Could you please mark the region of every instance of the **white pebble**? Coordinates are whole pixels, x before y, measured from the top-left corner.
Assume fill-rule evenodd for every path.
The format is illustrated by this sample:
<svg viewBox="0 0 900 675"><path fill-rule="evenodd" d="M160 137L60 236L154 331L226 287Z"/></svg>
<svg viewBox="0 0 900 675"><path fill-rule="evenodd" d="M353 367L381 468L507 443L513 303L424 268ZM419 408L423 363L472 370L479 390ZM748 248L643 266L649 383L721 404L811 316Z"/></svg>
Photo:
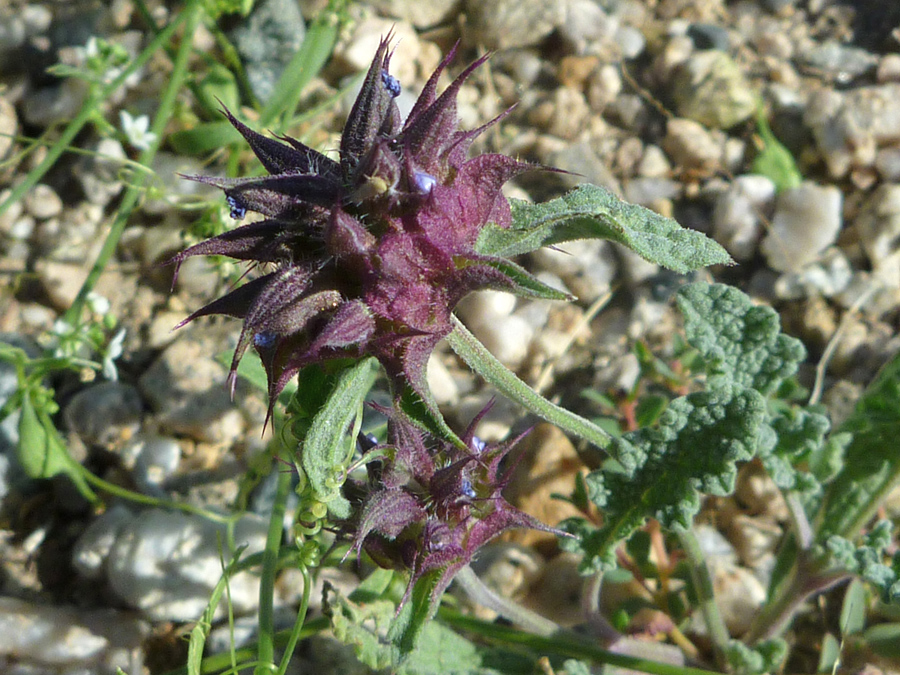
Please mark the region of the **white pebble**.
<svg viewBox="0 0 900 675"><path fill-rule="evenodd" d="M779 271L795 271L816 260L822 251L835 242L842 225L843 194L835 186L822 186L806 181L799 186L783 191L777 199L771 229L761 245L761 249L772 269Z"/></svg>

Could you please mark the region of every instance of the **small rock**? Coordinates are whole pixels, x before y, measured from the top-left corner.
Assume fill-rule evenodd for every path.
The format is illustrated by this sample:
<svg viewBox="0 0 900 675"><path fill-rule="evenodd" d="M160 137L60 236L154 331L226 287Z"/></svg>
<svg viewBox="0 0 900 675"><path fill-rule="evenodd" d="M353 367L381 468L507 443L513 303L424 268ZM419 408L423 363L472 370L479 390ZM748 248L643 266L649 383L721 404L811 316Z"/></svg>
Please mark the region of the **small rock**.
<svg viewBox="0 0 900 675"><path fill-rule="evenodd" d="M243 423L240 413L232 402L225 382L227 371L213 356L222 348L211 345L210 341L198 342L187 339L180 339L168 347L147 370L139 381L139 387L150 405L158 412L161 428L176 434L185 434L197 440L209 442L224 442L232 439L242 431Z"/></svg>
<svg viewBox="0 0 900 675"><path fill-rule="evenodd" d="M748 119L758 108L758 97L753 88L744 76L740 68L729 55L720 51L710 50L692 54L676 72L672 90L678 116L693 120L711 128L728 129Z"/></svg>
<svg viewBox="0 0 900 675"><path fill-rule="evenodd" d="M109 552L106 567L110 586L123 601L140 610L150 619L160 621L195 621L205 609L212 591L222 574L221 547L231 539L226 536L226 526L197 516L151 508L120 525L116 540ZM242 572L230 577L228 600L235 613L241 614L253 611L258 605L259 577L247 572ZM234 524L234 546L247 546L242 555L246 556L264 549L268 524L266 520L254 515L246 515ZM216 617L224 616L226 608L224 602L217 608ZM224 554L226 565L229 557L227 550Z"/></svg>
<svg viewBox="0 0 900 675"><path fill-rule="evenodd" d="M593 113L602 113L608 105L618 97L623 87L621 76L617 67L610 64L605 64L597 68L593 69L588 77L586 94L589 105Z"/></svg>
<svg viewBox="0 0 900 675"><path fill-rule="evenodd" d="M94 152L90 155L79 158L73 173L80 184L87 200L94 204L105 206L121 192L123 185L120 175L123 163L127 156L122 145L118 140L111 138L103 138L91 147Z"/></svg>
<svg viewBox="0 0 900 675"><path fill-rule="evenodd" d="M365 19L356 26L346 45L336 52L335 56L345 63L353 71L362 72L366 71L382 37L390 32L394 36L392 44L393 54L391 61L391 72L399 81L402 88L401 99L413 84L424 80L439 63L441 55L437 46L430 42L421 40L411 24L373 16Z"/></svg>
<svg viewBox="0 0 900 675"><path fill-rule="evenodd" d="M182 457L182 447L176 439L159 436L141 437L136 448L137 452L134 469L135 478L139 487L146 490L160 486L177 471Z"/></svg>
<svg viewBox="0 0 900 675"><path fill-rule="evenodd" d="M900 184L883 184L868 197L861 207L855 223L861 244L872 265L873 273L887 285L900 289Z"/></svg>
<svg viewBox="0 0 900 675"><path fill-rule="evenodd" d="M570 187L574 187L583 182L587 182L604 187L616 193L621 193L620 185L608 166L610 162L599 156L589 141L577 141L566 145L548 154L546 158L547 164L571 173L562 175L560 179Z"/></svg>
<svg viewBox="0 0 900 675"><path fill-rule="evenodd" d="M651 178L670 177L672 168L663 150L659 146L650 144L645 146L643 154L636 168L637 176L645 178Z"/></svg>
<svg viewBox="0 0 900 675"><path fill-rule="evenodd" d="M431 0L427 2L422 2L418 0L373 0L372 5L380 14L407 22L419 29L427 29L443 23L453 18L460 9L461 0Z"/></svg>
<svg viewBox="0 0 900 675"><path fill-rule="evenodd" d="M730 38L727 30L719 25L703 23L692 23L687 30L687 36L691 39L698 50L716 50L724 52L728 52L730 48Z"/></svg>
<svg viewBox="0 0 900 675"><path fill-rule="evenodd" d="M731 543L715 528L709 525L701 524L694 528L697 542L705 560L713 567L722 566L732 566L737 564L737 555Z"/></svg>
<svg viewBox="0 0 900 675"><path fill-rule="evenodd" d="M814 74L822 76L839 84L847 84L861 77L874 70L878 63L878 57L861 48L843 44L832 40L821 43L816 43L809 49L799 53L797 59L801 65Z"/></svg>
<svg viewBox="0 0 900 675"><path fill-rule="evenodd" d="M618 46L622 58L626 60L636 59L643 53L646 46L646 40L642 32L635 27L624 25L620 25L616 31L615 36L615 41Z"/></svg>
<svg viewBox="0 0 900 675"><path fill-rule="evenodd" d="M139 429L142 416L142 402L139 392L130 385L115 381L107 381L88 387L75 394L65 407L63 415L69 429L77 433L83 442L106 447L120 445L123 440L130 439Z"/></svg>
<svg viewBox="0 0 900 675"><path fill-rule="evenodd" d="M635 178L624 183L624 197L627 202L649 207L655 207L660 201L676 199L681 193L683 187L681 183L670 178L660 177L658 178Z"/></svg>
<svg viewBox="0 0 900 675"><path fill-rule="evenodd" d="M66 78L59 84L40 88L29 92L23 101L22 110L24 120L30 125L41 128L49 127L59 123L67 123L78 114L86 99L88 87L87 83L77 78Z"/></svg>
<svg viewBox="0 0 900 675"><path fill-rule="evenodd" d="M887 182L900 182L900 147L894 146L890 146L878 150L875 161L875 166L882 179Z"/></svg>
<svg viewBox="0 0 900 675"><path fill-rule="evenodd" d="M106 561L120 531L124 525L132 520L133 514L129 509L119 504L114 504L106 511L97 517L81 534L75 544L72 554L72 563L77 572L87 579L95 580L103 578L105 572L104 568Z"/></svg>
<svg viewBox="0 0 900 675"><path fill-rule="evenodd" d="M584 302L590 303L609 291L617 272L616 259L611 247L603 240L585 240L576 242L567 242L535 251L531 255L536 265L560 278L570 292Z"/></svg>
<svg viewBox="0 0 900 675"><path fill-rule="evenodd" d="M564 4L555 2L547 3L540 0L496 0L490 3L485 3L478 0L467 0L465 12L468 22L468 32L470 41L488 50L501 50L538 44L552 32L565 23L566 8Z"/></svg>
<svg viewBox="0 0 900 675"><path fill-rule="evenodd" d="M674 164L688 170L696 170L704 172L708 172L720 167L723 154L723 144L701 124L691 119L675 118L668 120L666 134L662 146Z"/></svg>
<svg viewBox="0 0 900 675"><path fill-rule="evenodd" d="M539 425L529 433L514 452L522 453L516 457L517 463L505 494L509 502L546 525L554 526L566 518L579 515L578 509L571 503L553 498L553 494L569 495L574 491L577 474L585 469L571 441L557 427L544 423ZM550 544L556 542L556 536L546 532L522 529L511 533L510 538L521 545L530 547Z"/></svg>
<svg viewBox="0 0 900 675"><path fill-rule="evenodd" d="M5 160L13 146L14 138L17 133L18 125L18 121L14 105L4 96L0 95L0 160Z"/></svg>
<svg viewBox="0 0 900 675"><path fill-rule="evenodd" d="M749 570L743 567L731 566L713 567L712 571L714 596L722 618L731 636L741 636L749 630L759 610L766 601L767 594L765 588L757 577Z"/></svg>
<svg viewBox="0 0 900 675"><path fill-rule="evenodd" d="M9 597L1 597L0 602L0 656L3 660L14 659L20 667L32 662L37 670L24 672L47 673L46 666L54 666L66 673L116 673L116 667L143 670L141 645L149 630L145 624L123 613L112 610L89 610L65 606L38 605Z"/></svg>
<svg viewBox="0 0 900 675"><path fill-rule="evenodd" d="M795 300L816 297L831 298L845 291L852 281L853 271L850 263L845 254L838 247L830 247L814 262L796 271L780 275L774 286L775 297L784 300Z"/></svg>
<svg viewBox="0 0 900 675"><path fill-rule="evenodd" d="M618 22L607 14L599 4L589 0L568 0L562 3L555 3L563 6L565 15L557 28L560 38L565 41L572 51L577 54L595 53L605 45L613 42L613 37L618 27Z"/></svg>
<svg viewBox="0 0 900 675"><path fill-rule="evenodd" d="M38 184L27 193L24 198L25 209L34 217L39 220L43 220L60 215L63 209L63 202L54 190L50 186L43 184Z"/></svg>
<svg viewBox="0 0 900 675"><path fill-rule="evenodd" d="M804 114L804 122L809 128L832 176L838 178L847 174L852 167L869 167L875 162L877 148L881 145L895 144L900 137L900 111L895 104L900 96L900 82L869 87L861 87L851 90L845 94L831 89L818 90L810 96Z"/></svg>
<svg viewBox="0 0 900 675"><path fill-rule="evenodd" d="M57 310L64 311L69 308L76 298L89 272L80 265L56 262L45 259L35 262L35 272L50 301Z"/></svg>
<svg viewBox="0 0 900 675"><path fill-rule="evenodd" d="M761 249L770 267L778 271L795 271L816 260L821 252L835 242L842 225L842 209L843 199L840 190L834 186L821 186L811 182L805 182L798 186L785 190L777 197L771 229L761 245Z"/></svg>
<svg viewBox="0 0 900 675"><path fill-rule="evenodd" d="M785 522L789 517L789 511L781 491L759 462L754 462L744 465L739 471L735 488L735 497L750 515L760 515L769 516L777 522Z"/></svg>
<svg viewBox="0 0 900 675"><path fill-rule="evenodd" d="M879 62L876 73L876 79L879 83L896 82L900 81L900 54L894 53L890 53L882 56Z"/></svg>
<svg viewBox="0 0 900 675"><path fill-rule="evenodd" d="M584 580L578 570L579 557L570 553L564 553L557 556L547 563L540 578L534 584L531 592L523 602L525 606L564 627L572 627L582 621L581 599Z"/></svg>
<svg viewBox="0 0 900 675"><path fill-rule="evenodd" d="M454 405L457 401L459 397L459 389L453 377L439 356L436 352L431 354L428 361L426 374L428 387L438 405L443 406Z"/></svg>
<svg viewBox="0 0 900 675"><path fill-rule="evenodd" d="M728 535L742 563L752 569L756 569L763 561L772 556L784 535L784 531L777 523L770 519L759 517L753 517L742 514L736 514L729 524Z"/></svg>
<svg viewBox="0 0 900 675"><path fill-rule="evenodd" d="M229 35L242 59L247 78L256 97L264 102L271 98L280 77L302 44L306 28L297 3L292 0L258 0L250 12Z"/></svg>
<svg viewBox="0 0 900 675"><path fill-rule="evenodd" d="M584 128L590 113L590 107L581 92L569 87L559 87L554 93L552 101L553 110L547 126L547 131L556 136L568 140L574 140Z"/></svg>
<svg viewBox="0 0 900 675"><path fill-rule="evenodd" d="M758 242L762 233L762 222L761 218L768 215L775 196L775 185L768 177L757 175L744 175L736 178L729 187L716 198L713 214L713 238L725 247L735 260L741 262L750 260L755 253Z"/></svg>

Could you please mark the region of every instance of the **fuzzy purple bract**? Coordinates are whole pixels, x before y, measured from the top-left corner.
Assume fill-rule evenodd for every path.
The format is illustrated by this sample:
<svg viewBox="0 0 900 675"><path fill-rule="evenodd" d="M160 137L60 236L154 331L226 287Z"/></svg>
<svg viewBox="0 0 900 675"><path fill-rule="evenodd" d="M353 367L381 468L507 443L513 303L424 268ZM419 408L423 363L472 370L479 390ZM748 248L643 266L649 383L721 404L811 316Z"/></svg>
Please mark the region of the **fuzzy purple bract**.
<svg viewBox="0 0 900 675"><path fill-rule="evenodd" d="M427 575L435 574L429 602L436 603L459 570L469 563L482 546L508 529L529 528L565 535L512 506L501 496L515 465L502 467L503 460L522 436L505 443L484 443L474 435L474 430L485 410L471 424L462 438L466 449L443 439L429 437L402 415L390 416L387 444L374 446L370 452L382 459L368 464L369 476L366 485L356 490L361 496L353 511L355 516L344 528L353 541L351 551L365 551L380 567L409 571L410 579L401 606L408 598L417 581Z"/></svg>
<svg viewBox="0 0 900 675"><path fill-rule="evenodd" d="M219 314L243 319L243 327L232 362L231 381L233 386L236 367L250 345L258 352L267 371L270 406L289 380L305 365L333 358L373 355L380 361L396 393L409 386L428 404L425 365L437 342L451 331L451 312L460 299L475 289L515 290L515 283L500 270L503 259L477 254L475 245L480 232L489 223L506 228L510 222L510 209L500 187L512 177L537 167L498 153L466 158L473 139L504 115L477 129L459 131L456 98L461 85L485 59L472 63L438 96L437 79L454 56L455 47L431 76L405 122L401 120L396 101L401 85L389 72L391 54L387 38L380 45L343 130L338 162L289 137L269 138L251 130L225 109L224 114L247 141L270 176L232 179L198 176L188 177L223 189L236 219L251 210L265 217L186 249L172 259L178 265L194 255L223 255L259 266L260 275L190 315L183 324L203 316Z"/></svg>

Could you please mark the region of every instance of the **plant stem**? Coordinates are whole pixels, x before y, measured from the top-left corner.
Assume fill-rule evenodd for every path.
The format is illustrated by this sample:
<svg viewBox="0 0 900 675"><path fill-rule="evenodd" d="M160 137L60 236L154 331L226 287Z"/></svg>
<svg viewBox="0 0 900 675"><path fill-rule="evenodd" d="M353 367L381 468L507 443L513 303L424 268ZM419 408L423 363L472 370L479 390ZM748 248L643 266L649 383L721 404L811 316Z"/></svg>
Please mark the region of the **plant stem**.
<svg viewBox="0 0 900 675"><path fill-rule="evenodd" d="M274 593L275 579L278 569L279 553L283 536L286 505L291 483L292 472L276 469L277 473L276 489L263 556L259 595L258 626L259 640L257 650L258 664L255 670L256 675L271 673L274 669ZM307 583L304 592L309 588Z"/></svg>
<svg viewBox="0 0 900 675"><path fill-rule="evenodd" d="M172 31L183 19L185 26L167 87L163 93L151 129L156 138L140 156L139 161L143 166L150 166L157 152L167 124L172 114L176 98L188 73L188 63L192 50L192 38L198 26L201 14L201 0L191 0L178 18L152 41L151 45L161 46L171 35ZM93 289L114 253L131 213L137 204L147 177L146 173L140 173L126 191L97 259L70 308L66 311L64 318L70 325L77 326L87 296ZM149 58L149 46L136 62L145 56Z"/></svg>
<svg viewBox="0 0 900 675"><path fill-rule="evenodd" d="M300 607L298 609L298 615L287 642L281 664L276 675L285 675L287 669L297 643L303 631L306 615L308 610L311 593L312 581L308 566L304 565L300 569L304 582L303 594Z"/></svg>
<svg viewBox="0 0 900 675"><path fill-rule="evenodd" d="M679 538L683 549L688 559L692 578L700 607L713 647L717 665L723 668L727 665L726 650L731 639L727 628L715 602L714 591L711 576L698 541L693 530L679 532Z"/></svg>
<svg viewBox="0 0 900 675"><path fill-rule="evenodd" d="M558 624L537 614L506 598L501 597L486 585L467 564L457 574L454 579L474 602L493 611L514 624L532 633L543 636L551 636L563 630Z"/></svg>
<svg viewBox="0 0 900 675"><path fill-rule="evenodd" d="M602 449L608 448L610 441L610 436L595 424L549 401L537 393L508 369L481 344L454 315L453 320L454 326L447 340L454 352L461 357L466 364L503 394L529 411L554 424L562 430L584 439Z"/></svg>

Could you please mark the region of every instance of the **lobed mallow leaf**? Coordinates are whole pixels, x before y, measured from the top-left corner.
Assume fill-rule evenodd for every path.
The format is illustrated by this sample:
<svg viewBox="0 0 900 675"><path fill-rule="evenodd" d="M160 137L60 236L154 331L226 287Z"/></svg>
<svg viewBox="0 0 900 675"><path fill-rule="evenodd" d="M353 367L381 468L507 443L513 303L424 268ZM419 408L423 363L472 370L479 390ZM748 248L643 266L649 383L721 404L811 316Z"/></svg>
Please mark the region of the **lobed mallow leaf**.
<svg viewBox="0 0 900 675"><path fill-rule="evenodd" d="M613 441L617 456L624 459L626 473L616 473L600 470L587 474L586 484L589 497L604 513L605 525L581 541L587 557L585 567L602 566L615 544L641 526L647 517L655 517L665 526L676 529L688 529L700 507L700 494L727 495L733 490L738 462L750 459L754 454L766 413L765 401L757 391L735 387L723 387L675 399L661 417L657 427L637 430Z"/></svg>
<svg viewBox="0 0 900 675"><path fill-rule="evenodd" d="M710 387L731 384L758 390L763 395L772 394L781 382L795 373L799 363L806 357L805 349L800 341L781 333L778 315L771 307L753 305L749 297L736 288L727 285L698 283L686 286L679 290L677 297L678 306L684 316L686 340L700 352L705 362Z"/></svg>
<svg viewBox="0 0 900 675"><path fill-rule="evenodd" d="M492 225L482 230L475 247L478 253L491 256L508 257L529 252L545 246L581 239L608 239L623 244L649 261L680 273L685 273L714 264L733 264L730 256L720 245L699 232L683 228L675 221L643 207L622 201L611 192L599 186L584 184L559 198L540 204L511 200L511 224L508 228Z"/></svg>

